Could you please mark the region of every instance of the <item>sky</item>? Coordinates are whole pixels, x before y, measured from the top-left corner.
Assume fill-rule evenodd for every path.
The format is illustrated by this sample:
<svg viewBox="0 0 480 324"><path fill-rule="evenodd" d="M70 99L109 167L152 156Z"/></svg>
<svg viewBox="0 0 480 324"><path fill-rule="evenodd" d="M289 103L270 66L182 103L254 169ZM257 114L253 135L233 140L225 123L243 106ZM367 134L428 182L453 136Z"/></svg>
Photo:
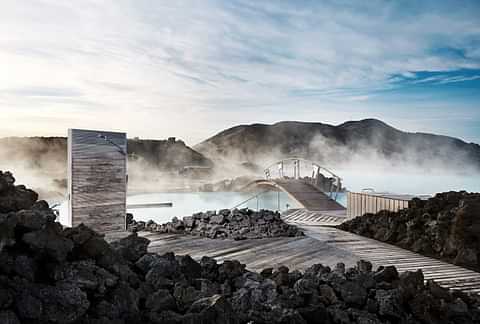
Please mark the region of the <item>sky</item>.
<svg viewBox="0 0 480 324"><path fill-rule="evenodd" d="M468 142L480 143L480 1L339 1L175 0L99 0L95 1L1 0L0 8L0 137L45 135L66 136L68 128L104 129L126 131L130 137L155 138L178 137L193 145L226 128L239 124L272 123L284 120L295 120L338 124L350 120L378 118L402 130L434 133L458 137Z"/></svg>

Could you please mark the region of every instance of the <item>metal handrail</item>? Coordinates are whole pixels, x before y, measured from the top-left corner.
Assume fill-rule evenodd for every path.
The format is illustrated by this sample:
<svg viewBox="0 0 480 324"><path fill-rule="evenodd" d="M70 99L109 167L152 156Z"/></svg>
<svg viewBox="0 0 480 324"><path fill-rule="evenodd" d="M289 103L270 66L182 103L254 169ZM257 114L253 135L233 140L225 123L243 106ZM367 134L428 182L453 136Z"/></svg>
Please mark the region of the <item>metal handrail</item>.
<svg viewBox="0 0 480 324"><path fill-rule="evenodd" d="M322 169L329 173L330 175L339 179L339 180L343 180L342 178L338 176L329 169L320 165L314 161L303 158L297 157L288 157L290 158L285 158L281 160L275 162L268 166L269 167L264 168L264 171L268 170L273 167L277 165L278 165L278 163L286 161L300 160L302 161L311 163L311 164L316 166L320 169Z"/></svg>
<svg viewBox="0 0 480 324"><path fill-rule="evenodd" d="M285 178L284 167L284 162L294 161L294 178L308 183L317 188L321 191L328 194L330 199L337 200L339 191L341 191L342 178L338 176L328 169L324 167L313 161L298 157L288 157L290 158L285 158L270 165L264 169L265 178L268 180L272 178L272 174L274 174L271 169L276 166L281 165L279 177L281 178ZM300 178L300 161L306 162L312 165L313 171L311 177ZM331 179L330 188L322 188L318 187L317 182L321 174L323 178Z"/></svg>
<svg viewBox="0 0 480 324"><path fill-rule="evenodd" d="M255 198L259 198L257 197L265 193L271 191L269 190L265 190L265 191L258 193L255 195L238 204L231 208L229 209L232 210L233 210L246 203Z"/></svg>

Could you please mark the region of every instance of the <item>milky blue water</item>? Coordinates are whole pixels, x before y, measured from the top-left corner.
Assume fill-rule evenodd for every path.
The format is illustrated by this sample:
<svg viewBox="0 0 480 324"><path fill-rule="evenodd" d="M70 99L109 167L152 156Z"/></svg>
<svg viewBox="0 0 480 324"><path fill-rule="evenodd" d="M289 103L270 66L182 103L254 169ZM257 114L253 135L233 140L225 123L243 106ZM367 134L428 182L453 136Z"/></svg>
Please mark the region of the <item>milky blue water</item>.
<svg viewBox="0 0 480 324"><path fill-rule="evenodd" d="M440 192L465 190L471 192L480 192L480 173L472 172L466 172L462 174L445 171L441 172L437 171L431 172L416 170L410 170L407 172L403 170L377 170L373 164L371 169L365 169L361 171L355 170L339 170L338 174L344 179L343 183L349 190L358 192L365 188L372 188L378 192L387 192L401 194L409 194L416 195L423 194L434 195Z"/></svg>
<svg viewBox="0 0 480 324"><path fill-rule="evenodd" d="M283 211L289 208L300 208L297 202L293 200L284 192L267 192L262 194L257 198L249 199L255 195L251 193L235 192L195 192L193 193L154 193L129 196L127 200L127 205L130 204L172 202L174 207L148 208L129 209L128 212L133 213L136 220L153 220L157 222L165 222L170 220L175 216L180 218L200 211L228 209L238 206L238 208L263 209L278 210Z"/></svg>
<svg viewBox="0 0 480 324"><path fill-rule="evenodd" d="M174 217L181 218L185 216L189 216L194 213L204 211L236 208L249 208L254 210L265 209L284 211L288 208L300 208L299 204L293 200L284 192L266 192L253 199L254 193L236 192L193 192L191 193L153 193L130 195L127 198L127 205L132 204L147 204L171 202L174 207L140 208L128 209L128 212L132 213L135 219L144 221L153 220L158 223L163 223L169 221ZM58 208L60 215L60 222L64 223L66 219L68 211L67 202L63 202Z"/></svg>

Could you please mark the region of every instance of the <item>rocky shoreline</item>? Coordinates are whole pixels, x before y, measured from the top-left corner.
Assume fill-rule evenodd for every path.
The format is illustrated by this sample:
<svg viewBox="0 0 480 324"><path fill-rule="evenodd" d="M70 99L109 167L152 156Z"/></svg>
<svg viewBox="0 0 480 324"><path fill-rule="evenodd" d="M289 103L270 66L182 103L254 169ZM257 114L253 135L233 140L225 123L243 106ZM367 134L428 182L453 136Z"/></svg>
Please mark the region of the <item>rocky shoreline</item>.
<svg viewBox="0 0 480 324"><path fill-rule="evenodd" d="M410 203L409 208L396 212L382 211L376 214L366 214L337 226L341 229L389 243L426 255L469 268L476 271L480 271L480 193L469 193L462 191L439 193L434 197L427 200L414 199Z"/></svg>
<svg viewBox="0 0 480 324"><path fill-rule="evenodd" d="M219 264L212 258L204 257L197 261L188 256L180 256L169 253L162 255L148 253L149 240L134 233L109 245L102 236L84 225L65 229L55 221L55 215L46 202L38 201L34 192L22 186L15 186L13 178L9 173L0 173L0 323L12 324L23 323L60 323L117 324L128 323L201 324L280 323L285 324L328 323L480 323L480 297L445 289L430 281L425 282L421 271L400 273L392 266L373 269L371 263L359 260L356 267L347 269L341 263L333 268L317 264L302 272L284 267L265 269L259 273L248 271L244 265L234 260Z"/></svg>
<svg viewBox="0 0 480 324"><path fill-rule="evenodd" d="M224 209L217 212L211 211L196 213L191 216L185 217L181 220L175 217L171 221L164 224L158 224L151 220L147 222L139 221L135 221L132 214L127 217L127 229L132 232L145 231L160 233L166 233L185 234L205 237L213 239L232 239L236 240L265 238L272 237L284 237L303 236L303 232L296 227L285 223L278 212L267 210L254 211L249 209Z"/></svg>

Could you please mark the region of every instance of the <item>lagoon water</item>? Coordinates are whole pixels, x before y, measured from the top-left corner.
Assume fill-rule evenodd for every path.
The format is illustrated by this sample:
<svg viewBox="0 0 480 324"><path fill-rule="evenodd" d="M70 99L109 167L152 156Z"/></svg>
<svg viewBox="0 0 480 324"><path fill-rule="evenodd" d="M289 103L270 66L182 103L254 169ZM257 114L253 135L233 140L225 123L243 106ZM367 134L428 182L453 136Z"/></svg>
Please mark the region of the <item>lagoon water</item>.
<svg viewBox="0 0 480 324"><path fill-rule="evenodd" d="M152 220L163 223L170 220L175 216L180 218L191 215L197 212L211 210L230 209L254 196L254 193L230 192L196 192L192 193L154 193L128 196L128 204L154 203L165 202L172 202L174 207L148 208L130 209L127 211L131 212L136 220ZM282 192L267 192L260 195L258 201L254 198L245 203L241 204L238 208L263 209L279 210L281 211L286 210L288 204L290 208L299 208L298 204L294 201L286 194Z"/></svg>
<svg viewBox="0 0 480 324"><path fill-rule="evenodd" d="M349 190L358 192L365 188L371 188L378 192L387 192L401 194L424 195L434 195L440 192L465 190L471 192L480 192L480 173L476 172L466 172L465 174L450 172L447 170L441 171L411 170L393 169L387 170L376 170L375 166L369 169L357 170L338 170L338 174L344 179L343 183Z"/></svg>
<svg viewBox="0 0 480 324"><path fill-rule="evenodd" d="M343 184L353 191L360 191L365 188L372 188L378 192L386 192L402 194L426 194L433 195L438 192L453 190L465 190L475 192L480 192L480 176L476 174L461 175L457 174L439 173L405 172L403 170L395 172L379 172L373 169L360 172L354 172L350 170L339 170L339 174L344 180ZM128 209L128 211L134 214L135 219L146 221L151 219L160 223L169 221L174 217L184 217L200 211L227 209L231 208L252 197L254 193L236 192L180 192L176 193L156 193L134 194L128 195L127 204L135 204L173 202L173 207ZM285 193L267 192L262 194L258 200L258 208L285 211L287 203L290 208L299 208L298 204ZM60 211L60 222L67 216L67 203L65 202L56 208ZM253 199L243 204L238 208L246 208L257 209L257 199ZM337 198L341 204L346 205L346 195L341 195ZM280 197L280 204L277 202Z"/></svg>
<svg viewBox="0 0 480 324"><path fill-rule="evenodd" d="M360 172L354 172L347 170L340 170L340 174L344 180L344 185L352 191L360 191L365 188L372 188L378 192L386 192L402 194L425 195L433 195L438 192L454 190L463 190L480 192L480 175L476 174L461 175L446 172L438 173L415 172L402 170L395 172L379 172L373 169ZM230 208L251 197L253 193L229 192L197 192L193 193L159 193L128 196L128 204L163 202L173 202L173 208L138 209L130 210L138 220L147 220L151 219L160 222L169 221L173 216L182 217L201 211ZM258 204L258 208L278 210L277 192L268 192L261 195ZM299 208L298 204L286 194L280 191L280 211L285 211L287 202L291 208ZM253 199L239 207L247 207L253 209L257 208L257 199ZM342 205L346 206L346 194L340 194L338 200Z"/></svg>
<svg viewBox="0 0 480 324"><path fill-rule="evenodd" d="M142 208L128 209L128 212L132 213L135 219L145 221L152 220L158 223L163 223L169 221L174 217L181 218L185 216L189 216L197 212L212 210L229 209L241 204L238 208L263 209L267 209L284 211L288 208L300 208L297 202L293 200L284 192L265 192L260 195L258 201L254 198L242 204L241 203L253 197L255 193L237 192L194 192L186 193L182 192L180 193L150 193L129 195L127 198L127 204L147 204L169 202L173 203L173 207ZM56 208L60 214L60 221L66 218L68 211L67 201Z"/></svg>

